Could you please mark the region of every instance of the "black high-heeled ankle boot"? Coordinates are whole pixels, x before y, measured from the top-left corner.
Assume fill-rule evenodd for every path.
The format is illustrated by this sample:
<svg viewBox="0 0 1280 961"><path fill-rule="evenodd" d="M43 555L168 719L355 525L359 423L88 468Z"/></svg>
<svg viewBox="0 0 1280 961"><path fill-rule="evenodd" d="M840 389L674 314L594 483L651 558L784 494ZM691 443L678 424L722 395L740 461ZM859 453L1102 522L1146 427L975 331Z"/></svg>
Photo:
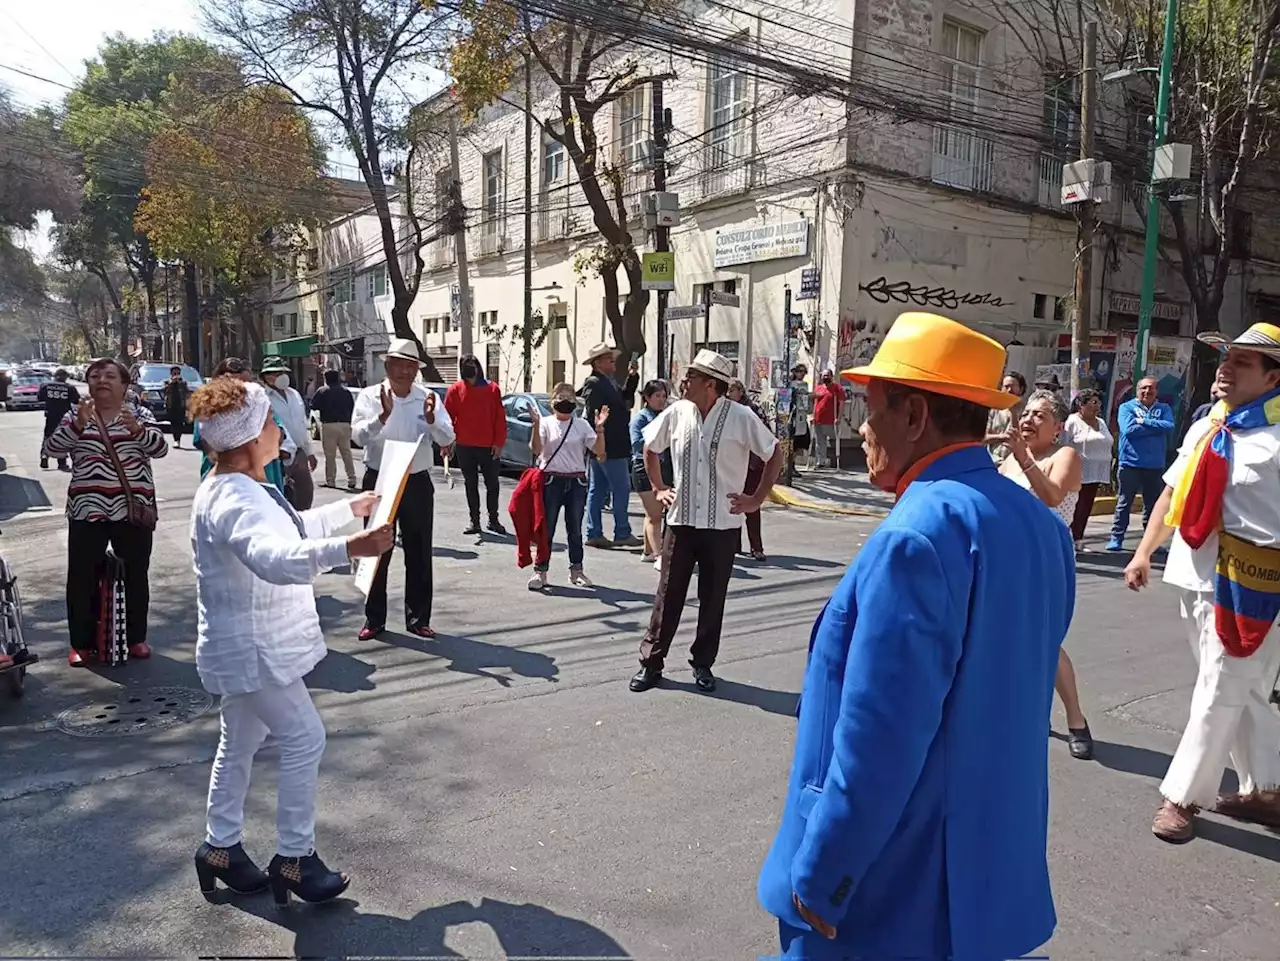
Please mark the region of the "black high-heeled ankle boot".
<svg viewBox="0 0 1280 961"><path fill-rule="evenodd" d="M268 875L260 869L245 852L239 843L227 848L213 847L205 841L197 850L194 860L201 891L207 898L216 892L216 882L220 881L234 893L247 894L262 891L269 885Z"/></svg>
<svg viewBox="0 0 1280 961"><path fill-rule="evenodd" d="M289 906L291 893L307 903L322 903L340 896L350 884L350 878L345 874L328 869L317 853L313 852L309 856L298 858L285 858L278 854L270 862L268 870L273 895L276 905L282 907Z"/></svg>

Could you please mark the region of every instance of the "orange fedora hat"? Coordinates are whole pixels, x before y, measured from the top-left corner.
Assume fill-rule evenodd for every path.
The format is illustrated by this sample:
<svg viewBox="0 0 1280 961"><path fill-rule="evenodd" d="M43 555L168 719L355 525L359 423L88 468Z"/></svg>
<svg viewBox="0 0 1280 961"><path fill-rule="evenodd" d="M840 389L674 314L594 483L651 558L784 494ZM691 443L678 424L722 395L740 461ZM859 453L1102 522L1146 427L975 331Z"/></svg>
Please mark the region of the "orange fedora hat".
<svg viewBox="0 0 1280 961"><path fill-rule="evenodd" d="M873 379L882 379L912 386L924 390L969 401L987 408L1009 409L1019 398L998 389L1005 365L1006 352L999 343L957 322L941 316L922 312L908 312L899 315L888 332L870 364L841 372L842 376L862 385Z"/></svg>

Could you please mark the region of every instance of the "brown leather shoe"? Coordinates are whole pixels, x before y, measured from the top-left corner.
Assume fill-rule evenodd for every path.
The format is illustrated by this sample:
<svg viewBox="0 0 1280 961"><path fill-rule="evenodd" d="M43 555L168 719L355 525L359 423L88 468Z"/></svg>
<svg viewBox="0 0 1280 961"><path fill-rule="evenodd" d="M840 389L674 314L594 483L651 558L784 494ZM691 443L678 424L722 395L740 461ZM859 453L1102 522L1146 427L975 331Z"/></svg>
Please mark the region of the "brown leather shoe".
<svg viewBox="0 0 1280 961"><path fill-rule="evenodd" d="M149 645L145 642L141 642L136 644L131 644L128 646L129 658L133 660L144 660L150 658L152 653Z"/></svg>
<svg viewBox="0 0 1280 961"><path fill-rule="evenodd" d="M1235 819L1266 826L1280 828L1280 790L1256 791L1250 794L1227 794L1219 795L1214 810L1216 812Z"/></svg>
<svg viewBox="0 0 1280 961"><path fill-rule="evenodd" d="M1181 844L1191 840L1194 835L1194 821L1199 809L1194 806L1180 806L1166 799L1153 820L1152 827L1153 834L1165 842Z"/></svg>

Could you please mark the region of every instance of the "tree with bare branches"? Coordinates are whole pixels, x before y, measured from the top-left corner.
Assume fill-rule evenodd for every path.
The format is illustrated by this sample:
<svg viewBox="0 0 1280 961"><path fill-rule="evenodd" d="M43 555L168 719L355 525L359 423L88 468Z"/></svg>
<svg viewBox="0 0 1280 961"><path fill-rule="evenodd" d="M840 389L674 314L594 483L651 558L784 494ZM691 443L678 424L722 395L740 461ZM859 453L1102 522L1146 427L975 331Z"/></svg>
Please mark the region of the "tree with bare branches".
<svg viewBox="0 0 1280 961"><path fill-rule="evenodd" d="M1280 0L1184 0L1178 5L1167 142L1193 145L1193 183L1155 188L1172 226L1175 243L1161 247L1161 257L1183 277L1195 308L1197 332L1216 328L1232 261L1247 255L1247 223L1259 195L1251 192L1280 171L1280 157L1271 141L1280 120L1280 79L1276 76L1280 39ZM1122 0L1106 4L1093 0L1000 0L982 9L1002 20L1023 47L1046 67L1078 64L1085 23L1098 21L1104 62L1145 70L1118 90L1103 90L1103 104L1122 102L1124 118L1142 121L1138 129L1117 129L1125 124L1107 123L1098 137L1100 159L1112 161L1117 174L1146 189L1151 167L1151 119L1155 113L1165 21L1164 4L1146 0ZM1147 215L1144 189L1132 193L1140 217ZM1194 193L1195 202L1172 198Z"/></svg>
<svg viewBox="0 0 1280 961"><path fill-rule="evenodd" d="M210 0L203 9L210 32L242 61L248 80L276 86L355 156L380 226L380 238L393 299L392 318L395 335L417 342L431 378L440 376L424 353L409 316L425 266L421 251L428 228L414 210L412 177L416 139L407 135L416 106L400 85L442 58L453 11L413 0ZM393 157L402 146L408 154L400 164Z"/></svg>
<svg viewBox="0 0 1280 961"><path fill-rule="evenodd" d="M555 19L541 18L504 0L468 0L461 9L467 27L448 57L456 96L467 117L497 101L524 111L523 99L512 95L513 80L522 74L527 55L535 66L536 85L550 82L554 107L544 112L533 106L535 125L565 148L601 239L598 244L578 256L575 267L598 275L604 287L604 305L617 349L628 358L645 352L644 320L650 293L642 287L641 262L633 232L643 226L629 218L625 198L626 160L610 153L597 125L605 108L631 92L659 81L675 79L672 73L646 73L627 49L631 29L660 18L674 0L621 0L610 5L607 31L595 20L569 11ZM620 376L625 376L626 364L619 364ZM620 278L627 280L624 298Z"/></svg>

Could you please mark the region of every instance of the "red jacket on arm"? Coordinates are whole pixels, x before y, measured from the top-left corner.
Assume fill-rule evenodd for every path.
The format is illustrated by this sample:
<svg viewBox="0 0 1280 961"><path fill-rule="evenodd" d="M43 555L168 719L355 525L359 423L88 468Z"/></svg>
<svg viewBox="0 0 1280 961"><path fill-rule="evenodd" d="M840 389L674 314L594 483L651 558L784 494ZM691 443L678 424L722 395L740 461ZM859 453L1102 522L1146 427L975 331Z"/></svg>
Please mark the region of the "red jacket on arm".
<svg viewBox="0 0 1280 961"><path fill-rule="evenodd" d="M505 443L507 432L505 412L502 403L502 394L497 384L487 380L472 386L462 379L449 386L443 403L453 423L457 445L468 447L500 447Z"/></svg>
<svg viewBox="0 0 1280 961"><path fill-rule="evenodd" d="M512 495L508 509L512 519L517 547L517 566L522 569L532 563L531 552L536 551L536 559L539 564L549 561L550 549L543 495L544 477L542 470L534 468L525 471Z"/></svg>

